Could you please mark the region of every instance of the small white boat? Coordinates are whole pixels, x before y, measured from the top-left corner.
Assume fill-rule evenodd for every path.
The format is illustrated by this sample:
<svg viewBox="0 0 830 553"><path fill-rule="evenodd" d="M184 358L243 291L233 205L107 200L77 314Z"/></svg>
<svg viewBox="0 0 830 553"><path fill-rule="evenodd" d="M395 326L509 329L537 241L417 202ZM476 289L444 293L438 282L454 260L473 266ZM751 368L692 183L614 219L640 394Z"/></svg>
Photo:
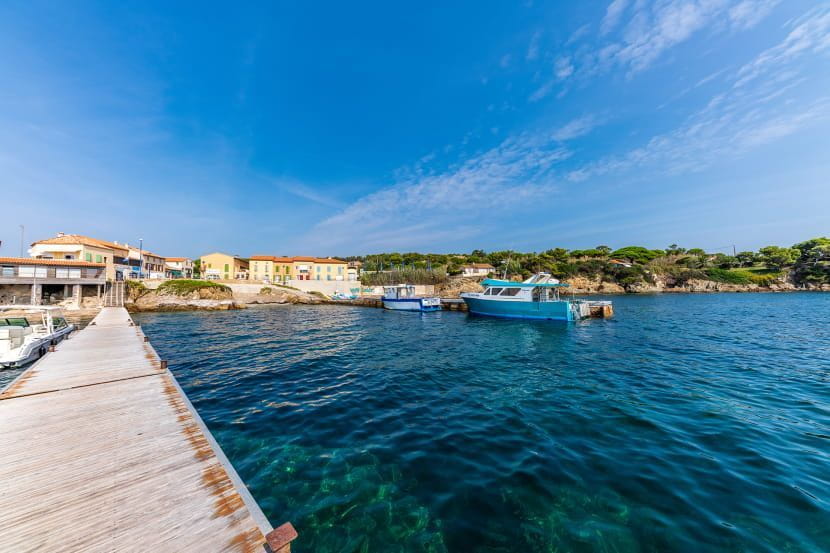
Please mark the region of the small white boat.
<svg viewBox="0 0 830 553"><path fill-rule="evenodd" d="M440 298L434 297L421 297L416 295L414 285L401 284L394 286L384 286L384 294L382 300L383 308L393 310L418 311L422 312L437 311L441 309Z"/></svg>
<svg viewBox="0 0 830 553"><path fill-rule="evenodd" d="M47 352L50 345L55 345L75 329L75 325L68 323L64 317L60 308L49 306L7 305L0 307L0 368L19 367L42 356Z"/></svg>

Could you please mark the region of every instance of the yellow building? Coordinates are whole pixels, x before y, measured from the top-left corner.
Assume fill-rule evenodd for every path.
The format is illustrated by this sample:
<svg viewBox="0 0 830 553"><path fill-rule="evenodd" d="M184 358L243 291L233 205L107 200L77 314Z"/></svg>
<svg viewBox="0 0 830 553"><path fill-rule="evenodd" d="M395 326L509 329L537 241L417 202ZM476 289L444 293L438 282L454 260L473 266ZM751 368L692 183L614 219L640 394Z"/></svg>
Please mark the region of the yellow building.
<svg viewBox="0 0 830 553"><path fill-rule="evenodd" d="M276 283L286 283L291 280L347 280L347 262L331 258L319 258L306 256L284 257L259 255L250 257L250 274L252 280Z"/></svg>
<svg viewBox="0 0 830 553"><path fill-rule="evenodd" d="M129 256L129 246L115 242L109 242L81 235L59 233L54 237L32 243L28 253L35 258L44 259L76 260L91 263L97 263L106 265L106 278L113 281L116 277L116 265L121 266Z"/></svg>
<svg viewBox="0 0 830 553"><path fill-rule="evenodd" d="M200 269L202 277L209 280L248 280L249 276L249 262L239 257L218 252L201 256L200 261Z"/></svg>

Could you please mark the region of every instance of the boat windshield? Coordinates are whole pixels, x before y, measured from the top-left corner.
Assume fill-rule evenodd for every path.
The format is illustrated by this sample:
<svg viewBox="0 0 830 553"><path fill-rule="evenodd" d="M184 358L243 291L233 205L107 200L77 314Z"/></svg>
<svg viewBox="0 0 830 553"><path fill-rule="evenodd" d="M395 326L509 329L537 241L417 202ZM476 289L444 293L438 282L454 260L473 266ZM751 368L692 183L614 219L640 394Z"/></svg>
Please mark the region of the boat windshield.
<svg viewBox="0 0 830 553"><path fill-rule="evenodd" d="M8 326L29 327L30 325L29 321L24 317L15 317L13 318L8 318L0 319L0 326Z"/></svg>

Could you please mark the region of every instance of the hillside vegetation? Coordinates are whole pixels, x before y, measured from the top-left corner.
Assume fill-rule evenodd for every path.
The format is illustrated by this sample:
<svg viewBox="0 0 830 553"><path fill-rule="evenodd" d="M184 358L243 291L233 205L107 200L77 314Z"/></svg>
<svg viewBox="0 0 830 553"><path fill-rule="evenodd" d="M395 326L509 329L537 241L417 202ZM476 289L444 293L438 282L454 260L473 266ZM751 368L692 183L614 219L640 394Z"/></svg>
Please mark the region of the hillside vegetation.
<svg viewBox="0 0 830 553"><path fill-rule="evenodd" d="M797 286L817 287L830 284L830 238L819 237L789 247L767 246L756 251L743 251L731 255L719 252L707 252L700 248L685 248L673 244L664 249L651 249L640 246L627 246L616 250L604 245L584 250L551 249L541 252L493 251L475 250L465 254L388 253L347 259L363 262L362 284L373 285L405 282L417 284L438 284L446 281L449 276L461 274L463 265L485 263L495 266L495 274L512 278L525 278L536 272L546 271L563 280L579 277L617 284L625 288L653 284L657 278L669 279L676 287L693 280L728 284L768 286L787 277Z"/></svg>

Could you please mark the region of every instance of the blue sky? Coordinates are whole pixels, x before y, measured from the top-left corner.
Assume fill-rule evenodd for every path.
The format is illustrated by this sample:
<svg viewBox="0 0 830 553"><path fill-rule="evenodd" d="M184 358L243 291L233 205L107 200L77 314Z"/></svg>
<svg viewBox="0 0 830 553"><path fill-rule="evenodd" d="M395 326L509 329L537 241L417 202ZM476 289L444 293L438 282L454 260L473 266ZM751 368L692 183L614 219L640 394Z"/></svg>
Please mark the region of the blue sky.
<svg viewBox="0 0 830 553"><path fill-rule="evenodd" d="M830 231L830 3L811 0L608 0L600 2L343 3L244 3L234 6L196 2L3 2L0 13L0 255L17 255L20 223L25 225L27 242L64 231L144 244L159 254L195 256L216 249L238 254L352 255L386 251L468 251L474 248L534 250L637 244L660 248L672 243L715 250L789 244Z"/></svg>

